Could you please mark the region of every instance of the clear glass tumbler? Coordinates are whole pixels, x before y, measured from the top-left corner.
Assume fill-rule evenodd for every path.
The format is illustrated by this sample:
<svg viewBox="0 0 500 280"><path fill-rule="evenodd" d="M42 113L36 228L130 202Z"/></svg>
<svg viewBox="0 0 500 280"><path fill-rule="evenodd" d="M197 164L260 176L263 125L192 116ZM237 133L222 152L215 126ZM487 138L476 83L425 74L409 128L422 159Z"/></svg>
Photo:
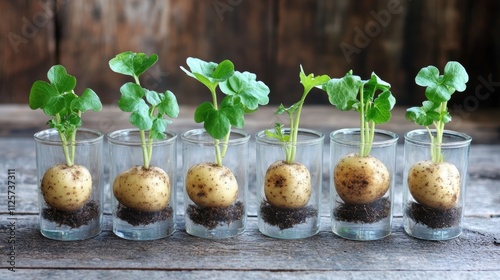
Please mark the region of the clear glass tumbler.
<svg viewBox="0 0 500 280"><path fill-rule="evenodd" d="M288 146L274 138L268 136L265 130L256 133L256 184L258 204L258 226L261 233L274 238L289 239L296 239L309 237L318 233L320 226L320 205L322 186L322 175L324 134L318 131L303 129L299 129L296 144ZM286 150L294 154L293 161L286 162ZM290 129L286 128L281 131L285 135L290 133Z"/></svg>
<svg viewBox="0 0 500 280"><path fill-rule="evenodd" d="M435 130L428 131L424 129L418 129L406 133L404 147L403 196L403 223L405 231L411 236L421 239L430 240L445 240L457 237L462 233L467 177L467 170L471 137L462 133L444 130L442 144L438 146L431 144L429 133L435 134ZM444 160L440 162L433 162L432 153L436 155L439 151Z"/></svg>
<svg viewBox="0 0 500 280"><path fill-rule="evenodd" d="M391 233L393 201L393 192L395 180L396 154L398 135L389 131L375 130L374 139L368 156L359 157L361 147L360 138L360 128L348 128L335 131L330 134L330 169L331 213L332 231L337 235L344 238L354 240L376 240L387 236Z"/></svg>
<svg viewBox="0 0 500 280"><path fill-rule="evenodd" d="M103 160L102 156L103 142L103 134L98 131L82 128L77 130L74 143L69 142L64 148L57 130L49 129L38 132L34 136L36 145L37 170L39 189L40 227L41 234L50 239L67 241L88 239L99 234L102 229L103 190Z"/></svg>
<svg viewBox="0 0 500 280"><path fill-rule="evenodd" d="M113 233L122 238L132 240L151 240L163 238L172 234L176 227L175 219L176 215L176 196L177 148L176 142L177 134L173 132L166 132L166 138L161 140L154 140L151 147L142 145L140 131L136 129L123 129L108 134L110 162L110 175L111 203L113 218ZM152 149L151 157L148 168L143 167L145 162L143 149ZM144 137L149 137L146 131Z"/></svg>
<svg viewBox="0 0 500 280"><path fill-rule="evenodd" d="M181 136L182 142L182 166L184 198L185 222L186 232L194 236L212 239L228 238L241 234L245 230L248 206L247 201L249 162L248 148L250 135L244 131L233 129L230 134L227 142L223 140L216 141L203 129L196 129L184 132ZM222 166L216 163L222 159Z"/></svg>

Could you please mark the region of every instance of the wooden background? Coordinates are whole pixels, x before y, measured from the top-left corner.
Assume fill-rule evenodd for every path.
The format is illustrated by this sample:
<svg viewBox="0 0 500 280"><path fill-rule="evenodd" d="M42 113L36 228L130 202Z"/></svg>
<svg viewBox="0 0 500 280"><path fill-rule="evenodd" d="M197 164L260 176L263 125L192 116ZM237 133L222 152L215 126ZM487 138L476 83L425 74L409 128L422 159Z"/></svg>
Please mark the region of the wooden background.
<svg viewBox="0 0 500 280"><path fill-rule="evenodd" d="M37 79L46 79L46 72L55 62L63 65L78 79L77 94L87 87L94 89L106 104L117 103L120 85L129 79L114 73L108 68L108 61L118 53L128 50L159 54L159 63L143 78L142 85L158 91L173 90L181 104L195 104L209 99L208 91L194 80L186 76L179 68L189 56L217 62L227 58L234 62L237 70L253 72L271 88L271 102L288 105L298 100L302 90L298 80L299 65L302 64L306 72L341 77L351 68L365 80L373 70L391 85L399 105L419 105L423 97L423 89L414 86L414 77L420 68L432 64L442 69L448 60L459 60L469 72L470 80L466 94L455 95L450 105L472 111L482 108L499 108L500 102L500 1L453 0L427 1L395 0L374 1L364 0L268 0L121 0L0 0L0 103L27 103L30 86ZM308 104L327 103L326 95L316 90L307 99Z"/></svg>

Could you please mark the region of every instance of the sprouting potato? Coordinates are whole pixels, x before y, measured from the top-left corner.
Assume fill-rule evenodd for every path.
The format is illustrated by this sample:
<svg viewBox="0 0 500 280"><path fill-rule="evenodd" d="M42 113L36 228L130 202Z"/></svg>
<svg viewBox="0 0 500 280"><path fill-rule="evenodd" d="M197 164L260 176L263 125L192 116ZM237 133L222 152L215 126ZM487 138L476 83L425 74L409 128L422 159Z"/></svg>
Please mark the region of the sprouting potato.
<svg viewBox="0 0 500 280"><path fill-rule="evenodd" d="M419 162L413 165L409 171L408 178L408 184L410 192L414 199L421 204L432 208L444 210L453 208L456 204L460 194L460 187L461 183L459 171L453 164L447 162L435 163L429 160Z"/></svg>
<svg viewBox="0 0 500 280"><path fill-rule="evenodd" d="M277 161L269 166L265 176L264 188L266 200L272 205L276 207L295 209L303 207L308 203L312 192L311 183L311 178L310 173L306 166L298 162L288 163L284 161Z"/></svg>
<svg viewBox="0 0 500 280"><path fill-rule="evenodd" d="M224 166L220 166L214 163L206 162L193 165L187 172L185 185L188 196L196 205L203 207L226 207L231 205L236 200L238 193L238 184L236 178L230 169Z"/></svg>
<svg viewBox="0 0 500 280"><path fill-rule="evenodd" d="M45 201L49 206L62 211L71 211L80 209L83 207L90 197L92 192L92 178L88 169L80 165L75 165L69 166L65 164L58 164L48 169L43 176L41 184L41 190Z"/></svg>
<svg viewBox="0 0 500 280"><path fill-rule="evenodd" d="M340 159L334 169L334 182L337 193L345 203L354 204L367 204L375 201L383 196L389 188L390 184L390 174L383 162L372 156L361 157L357 154L351 153Z"/></svg>
<svg viewBox="0 0 500 280"><path fill-rule="evenodd" d="M162 169L155 166L151 166L147 169L142 166L133 166L133 167L119 174L115 179L113 185L113 193L117 200L122 204L127 207L138 211L151 212L161 211L167 207L170 199L171 191L171 185L169 175Z"/></svg>

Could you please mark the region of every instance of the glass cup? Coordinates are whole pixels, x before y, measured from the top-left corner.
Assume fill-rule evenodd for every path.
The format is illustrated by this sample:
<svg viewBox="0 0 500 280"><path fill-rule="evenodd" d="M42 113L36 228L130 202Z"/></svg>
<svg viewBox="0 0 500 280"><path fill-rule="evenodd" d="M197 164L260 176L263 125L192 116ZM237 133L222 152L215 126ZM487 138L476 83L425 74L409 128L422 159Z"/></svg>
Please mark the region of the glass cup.
<svg viewBox="0 0 500 280"><path fill-rule="evenodd" d="M267 136L265 130L256 133L256 180L258 205L258 226L261 233L274 238L289 239L296 239L309 237L318 233L320 225L320 201L322 186L322 174L324 134L318 131L303 129L299 129L295 147L286 145L274 138ZM292 164L285 162L287 149L295 154ZM281 132L288 135L291 129L285 128ZM292 183L287 185L287 189L282 188L287 181Z"/></svg>
<svg viewBox="0 0 500 280"><path fill-rule="evenodd" d="M249 165L248 147L250 135L243 131L234 129L230 133L229 139L225 144L223 140L216 141L203 129L195 129L187 131L181 135L182 143L182 167L184 196L185 222L186 232L194 236L212 239L228 238L241 234L245 230L247 209L248 173ZM218 155L222 156L222 167L215 164ZM206 181L202 178L212 178Z"/></svg>
<svg viewBox="0 0 500 280"><path fill-rule="evenodd" d="M98 131L81 128L77 130L75 141L64 148L57 129L49 129L38 132L34 135L36 147L37 171L39 186L40 230L42 235L50 239L67 241L88 239L99 234L102 230L103 188L103 162L102 158L103 140L103 134ZM74 162L71 163L71 154L74 154Z"/></svg>
<svg viewBox="0 0 500 280"><path fill-rule="evenodd" d="M152 147L152 153L149 168L144 169L143 147L141 143L141 137L139 129L124 129L108 133L110 160L110 178L111 202L113 221L113 233L122 238L132 240L153 240L163 238L170 235L175 231L176 203L176 195L177 147L176 143L177 135L173 132L166 132L166 138L161 140L154 140ZM145 138L149 137L146 131Z"/></svg>
<svg viewBox="0 0 500 280"><path fill-rule="evenodd" d="M393 192L395 180L396 153L398 136L390 131L375 130L372 146L368 157L358 157L361 148L359 128L334 130L330 135L330 169L331 213L332 231L337 235L344 238L354 240L376 240L387 236L391 233L393 201ZM362 163L361 167L358 163Z"/></svg>
<svg viewBox="0 0 500 280"><path fill-rule="evenodd" d="M445 162L436 164L432 162L431 150L432 146L428 131L424 129L417 129L406 133L404 147L403 196L403 225L407 234L416 238L428 240L447 240L457 237L462 233L468 162L471 137L466 134L445 130L440 148ZM430 171L430 175L424 174ZM429 131L434 134L435 130Z"/></svg>

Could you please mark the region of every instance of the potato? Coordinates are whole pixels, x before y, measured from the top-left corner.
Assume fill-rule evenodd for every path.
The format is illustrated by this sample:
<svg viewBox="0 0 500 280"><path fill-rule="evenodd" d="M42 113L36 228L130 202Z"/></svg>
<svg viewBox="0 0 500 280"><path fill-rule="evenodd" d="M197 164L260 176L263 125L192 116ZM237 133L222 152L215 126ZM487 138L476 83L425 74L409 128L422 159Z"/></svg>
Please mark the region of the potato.
<svg viewBox="0 0 500 280"><path fill-rule="evenodd" d="M284 161L277 161L269 166L265 176L264 188L266 200L272 205L276 207L294 209L304 207L309 201L312 192L310 172L306 166L297 162L291 163L287 163Z"/></svg>
<svg viewBox="0 0 500 280"><path fill-rule="evenodd" d="M381 198L388 191L390 184L390 174L384 163L371 155L362 157L355 153L351 153L341 158L335 167L333 172L334 179L334 183L337 193L344 202L350 204L367 204L375 201Z"/></svg>
<svg viewBox="0 0 500 280"><path fill-rule="evenodd" d="M59 164L48 169L43 176L41 184L41 190L45 201L49 206L62 211L71 211L80 209L83 207L90 197L92 192L92 178L88 169L80 165L75 165L69 166L65 164Z"/></svg>
<svg viewBox="0 0 500 280"><path fill-rule="evenodd" d="M203 207L226 207L232 204L236 200L238 193L238 184L236 178L230 169L224 166L220 166L214 163L207 162L194 165L187 171L185 185L188 196L196 205Z"/></svg>
<svg viewBox="0 0 500 280"><path fill-rule="evenodd" d="M169 175L162 169L155 166L151 166L147 169L142 166L133 166L133 167L119 174L115 179L113 185L113 192L116 199L123 205L127 207L138 211L151 212L161 211L167 207L170 199L171 191L171 185Z"/></svg>
<svg viewBox="0 0 500 280"><path fill-rule="evenodd" d="M457 203L460 193L461 180L459 172L455 165L446 162L436 163L429 160L419 162L413 165L409 171L408 178L408 184L410 192L414 199L421 204L432 208L445 210L453 208Z"/></svg>

